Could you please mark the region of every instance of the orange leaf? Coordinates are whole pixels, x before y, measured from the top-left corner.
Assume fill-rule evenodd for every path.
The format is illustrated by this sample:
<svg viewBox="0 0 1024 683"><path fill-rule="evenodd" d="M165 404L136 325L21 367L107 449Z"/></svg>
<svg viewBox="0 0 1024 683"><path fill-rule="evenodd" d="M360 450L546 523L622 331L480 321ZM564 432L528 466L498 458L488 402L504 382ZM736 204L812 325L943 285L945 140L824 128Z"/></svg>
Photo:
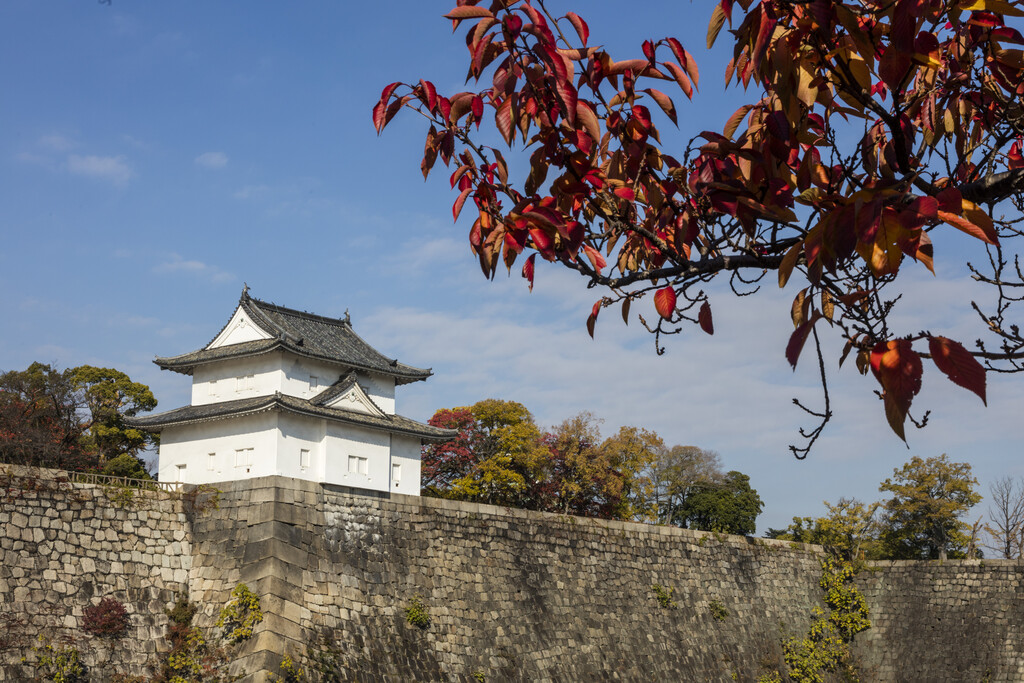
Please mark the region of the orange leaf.
<svg viewBox="0 0 1024 683"><path fill-rule="evenodd" d="M453 206L453 220L457 222L458 217L460 214L466 199L472 191L472 188L467 188L460 193L460 194Z"/></svg>
<svg viewBox="0 0 1024 683"><path fill-rule="evenodd" d="M929 338L929 348L934 363L952 382L977 394L987 406L986 393L986 370L962 345L953 340L940 336Z"/></svg>
<svg viewBox="0 0 1024 683"><path fill-rule="evenodd" d="M705 299L700 309L698 315L698 322L703 331L709 335L713 335L714 331L711 307Z"/></svg>
<svg viewBox="0 0 1024 683"><path fill-rule="evenodd" d="M725 13L720 4L716 4L712 14L708 29L706 42L708 50L712 48L720 31L725 23L726 17Z"/></svg>
<svg viewBox="0 0 1024 683"><path fill-rule="evenodd" d="M797 263L802 247L802 242L796 242L785 255L780 264L778 276L780 289L785 287Z"/></svg>
<svg viewBox="0 0 1024 683"><path fill-rule="evenodd" d="M566 13L566 17L577 31L583 45L586 45L589 35L589 29L587 23L575 13L570 11Z"/></svg>
<svg viewBox="0 0 1024 683"><path fill-rule="evenodd" d="M596 271L600 273L607 264L605 258L595 249L588 245L583 245L584 252Z"/></svg>
<svg viewBox="0 0 1024 683"><path fill-rule="evenodd" d="M677 124L677 118L674 104L669 96L653 88L643 90L650 95L666 114L674 124Z"/></svg>
<svg viewBox="0 0 1024 683"><path fill-rule="evenodd" d="M948 224L989 244L997 244L997 237L990 221L988 223L987 228L979 225L964 217L940 209L937 213L939 218Z"/></svg>
<svg viewBox="0 0 1024 683"><path fill-rule="evenodd" d="M657 291L654 297L655 307L660 316L667 320L671 319L676 307L677 296L672 286L668 286Z"/></svg>
<svg viewBox="0 0 1024 683"><path fill-rule="evenodd" d="M753 107L752 105L744 105L737 110L728 120L724 129L724 134L726 137L731 139L738 128L743 119Z"/></svg>
<svg viewBox="0 0 1024 683"><path fill-rule="evenodd" d="M490 18L494 16L488 9L482 7L468 6L453 7L453 9L443 16L448 19L455 21L474 18Z"/></svg>
<svg viewBox="0 0 1024 683"><path fill-rule="evenodd" d="M628 320L629 312L631 305L631 299L627 298L623 300L623 303L621 308L621 312L624 323L628 325Z"/></svg>
<svg viewBox="0 0 1024 683"><path fill-rule="evenodd" d="M688 99L692 99L694 90L689 78L682 68L673 62L665 62L664 65L673 77Z"/></svg>

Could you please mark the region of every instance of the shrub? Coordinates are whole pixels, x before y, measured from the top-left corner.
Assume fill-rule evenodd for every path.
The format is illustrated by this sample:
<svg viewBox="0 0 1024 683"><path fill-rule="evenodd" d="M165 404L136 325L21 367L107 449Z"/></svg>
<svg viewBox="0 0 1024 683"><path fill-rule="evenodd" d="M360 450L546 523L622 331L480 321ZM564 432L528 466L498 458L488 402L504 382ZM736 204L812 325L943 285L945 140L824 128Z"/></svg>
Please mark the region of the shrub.
<svg viewBox="0 0 1024 683"><path fill-rule="evenodd" d="M407 607L405 607L406 620L410 624L419 628L424 629L428 627L430 623L430 617L428 609L419 596L414 596Z"/></svg>
<svg viewBox="0 0 1024 683"><path fill-rule="evenodd" d="M42 636L38 637L41 644L32 648L36 656L34 666L43 680L50 681L54 683L84 683L87 679L87 671L85 666L80 660L80 654L78 650L72 647L55 648L51 643Z"/></svg>
<svg viewBox="0 0 1024 683"><path fill-rule="evenodd" d="M130 624L129 616L123 604L115 598L105 597L98 604L86 607L83 611L83 620L82 629L89 633L96 636L112 638L118 638L124 635Z"/></svg>
<svg viewBox="0 0 1024 683"><path fill-rule="evenodd" d="M225 633L224 637L229 643L234 644L250 638L256 625L263 621L263 616L259 599L244 583L239 583L232 592L232 598L226 606L222 609L216 625L224 629Z"/></svg>
<svg viewBox="0 0 1024 683"><path fill-rule="evenodd" d="M658 584L653 584L651 587L661 607L668 609L673 609L677 607L677 603L673 600L675 588L666 589Z"/></svg>
<svg viewBox="0 0 1024 683"><path fill-rule="evenodd" d="M712 615L716 620L721 621L728 617L729 613L721 601L714 599L709 602L709 609Z"/></svg>
<svg viewBox="0 0 1024 683"><path fill-rule="evenodd" d="M174 625L186 627L190 625L194 616L198 610L198 606L188 600L187 596L180 594L177 598L173 607L165 610L165 612Z"/></svg>

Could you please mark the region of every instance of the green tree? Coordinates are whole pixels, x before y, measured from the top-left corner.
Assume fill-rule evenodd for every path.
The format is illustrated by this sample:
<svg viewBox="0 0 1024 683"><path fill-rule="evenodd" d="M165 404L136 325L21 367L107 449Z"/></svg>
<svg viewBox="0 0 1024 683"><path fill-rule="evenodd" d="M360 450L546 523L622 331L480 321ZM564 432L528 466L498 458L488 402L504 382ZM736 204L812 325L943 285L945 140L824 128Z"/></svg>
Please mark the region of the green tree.
<svg viewBox="0 0 1024 683"><path fill-rule="evenodd" d="M962 558L971 540L966 532L970 527L959 518L983 498L974 489L978 482L971 474L971 466L967 463L950 462L946 455L924 459L916 456L880 485L879 491L891 493L892 497L884 502L884 514L881 523L881 540L885 556L892 559L944 559L949 555Z"/></svg>
<svg viewBox="0 0 1024 683"><path fill-rule="evenodd" d="M156 408L157 402L148 385L132 381L128 375L116 369L84 365L71 370L71 380L76 389L80 391L89 416L85 435L87 446L96 449L101 464L119 455L126 454L134 457L147 447L155 443L156 435L127 426L123 419Z"/></svg>
<svg viewBox="0 0 1024 683"><path fill-rule="evenodd" d="M824 501L828 514L820 518L802 517L793 517L793 523L783 530L771 529L766 533L766 537L821 545L834 554L848 561L863 559L873 559L879 557L878 538L878 525L875 515L881 503L867 505L855 499L841 498L836 505Z"/></svg>
<svg viewBox="0 0 1024 683"><path fill-rule="evenodd" d="M698 487L685 498L674 519L675 523L685 528L726 533L749 535L756 531L756 519L762 510L763 504L755 489L750 487L749 476L737 471L729 471L720 484L709 484Z"/></svg>
<svg viewBox="0 0 1024 683"><path fill-rule="evenodd" d="M136 456L126 453L122 453L106 461L101 470L101 474L118 477L127 477L133 479L142 479L147 480L151 478L142 461Z"/></svg>

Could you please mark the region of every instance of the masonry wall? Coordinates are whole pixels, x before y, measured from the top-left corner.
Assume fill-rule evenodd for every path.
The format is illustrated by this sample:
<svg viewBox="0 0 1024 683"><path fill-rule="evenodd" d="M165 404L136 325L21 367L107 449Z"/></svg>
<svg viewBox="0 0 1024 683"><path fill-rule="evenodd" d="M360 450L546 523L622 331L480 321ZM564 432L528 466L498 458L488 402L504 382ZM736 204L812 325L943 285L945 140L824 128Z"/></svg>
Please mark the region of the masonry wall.
<svg viewBox="0 0 1024 683"><path fill-rule="evenodd" d="M591 520L385 493L375 494L276 477L223 484L219 509L186 515L179 501L151 495L139 507L117 507L101 487L56 482L30 490L0 488L0 680L24 680L20 659L38 633L75 638L99 682L115 669L140 675L156 650L167 646L165 608L182 589L203 606L196 623L210 628L233 587L243 581L260 597L265 616L252 638L234 652L233 672L264 681L287 653L298 659L313 654L338 674L337 680L370 681L512 681L660 680L753 681L772 668L783 668L780 643L783 634L804 632L819 601L820 549L764 540L624 523ZM857 577L870 605L873 628L859 635L854 649L866 681L1024 681L1022 567L1018 563L883 563ZM133 634L114 646L81 633L81 609L109 594L129 603ZM409 624L404 611L416 597L427 606L431 623L424 630ZM660 606L653 584L672 592L674 607Z"/></svg>
<svg viewBox="0 0 1024 683"><path fill-rule="evenodd" d="M131 491L129 500L119 489L68 482L65 473L0 465L0 681L27 680L31 670L20 665L23 657L34 659L33 648L40 649L47 643L78 648L97 681L109 680L115 671L141 675L162 642L168 621L163 609L179 594L187 593L191 556L191 540L180 500L155 492ZM132 625L124 640L112 641L87 634L81 628L83 609L109 595L125 603Z"/></svg>

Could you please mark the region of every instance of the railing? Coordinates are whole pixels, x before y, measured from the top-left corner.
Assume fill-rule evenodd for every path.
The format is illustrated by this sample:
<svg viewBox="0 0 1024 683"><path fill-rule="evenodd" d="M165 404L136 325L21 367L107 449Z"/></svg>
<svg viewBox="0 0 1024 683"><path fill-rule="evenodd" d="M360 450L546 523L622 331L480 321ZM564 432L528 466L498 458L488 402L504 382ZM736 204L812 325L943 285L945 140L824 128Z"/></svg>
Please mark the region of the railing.
<svg viewBox="0 0 1024 683"><path fill-rule="evenodd" d="M76 472L68 472L68 480L75 483L94 484L108 486L120 486L167 493L177 493L181 491L182 484L178 482L164 482L90 473Z"/></svg>

